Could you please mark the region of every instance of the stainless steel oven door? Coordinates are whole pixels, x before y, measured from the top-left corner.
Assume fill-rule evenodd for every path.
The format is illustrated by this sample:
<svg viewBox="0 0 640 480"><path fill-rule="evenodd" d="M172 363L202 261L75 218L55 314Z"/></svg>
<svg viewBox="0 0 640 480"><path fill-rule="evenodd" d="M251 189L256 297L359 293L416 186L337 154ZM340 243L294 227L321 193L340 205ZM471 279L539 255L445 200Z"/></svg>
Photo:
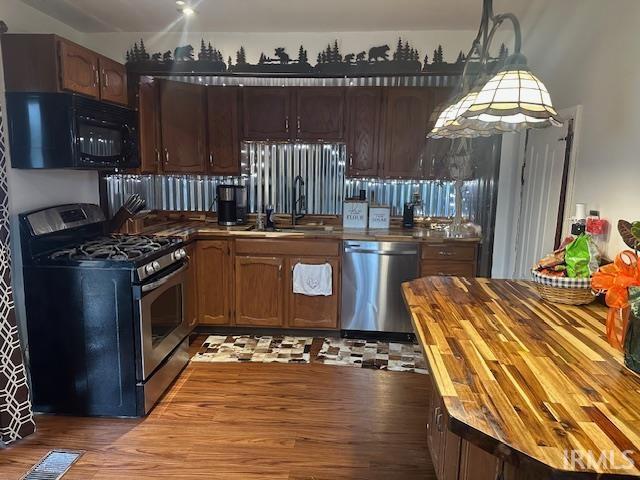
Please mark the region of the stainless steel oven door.
<svg viewBox="0 0 640 480"><path fill-rule="evenodd" d="M140 296L138 301L140 324L140 335L142 364L142 381L148 379L154 371L163 361L184 339L188 335L189 331L185 314L185 293L187 262L177 269L160 278L140 286Z"/></svg>

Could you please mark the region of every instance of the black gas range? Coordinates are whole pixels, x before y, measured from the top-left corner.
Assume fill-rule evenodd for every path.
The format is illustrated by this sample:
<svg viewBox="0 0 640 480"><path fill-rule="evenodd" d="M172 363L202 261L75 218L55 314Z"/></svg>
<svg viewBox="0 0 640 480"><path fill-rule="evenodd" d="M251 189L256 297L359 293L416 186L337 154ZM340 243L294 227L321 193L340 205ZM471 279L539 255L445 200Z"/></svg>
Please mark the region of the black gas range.
<svg viewBox="0 0 640 480"><path fill-rule="evenodd" d="M140 235L116 235L104 233L108 225L100 208L91 204L73 204L53 207L20 215L20 224L24 271L25 299L29 360L35 411L104 416L142 416L148 412L186 364L189 328L184 312L185 287L188 259L181 238Z"/></svg>

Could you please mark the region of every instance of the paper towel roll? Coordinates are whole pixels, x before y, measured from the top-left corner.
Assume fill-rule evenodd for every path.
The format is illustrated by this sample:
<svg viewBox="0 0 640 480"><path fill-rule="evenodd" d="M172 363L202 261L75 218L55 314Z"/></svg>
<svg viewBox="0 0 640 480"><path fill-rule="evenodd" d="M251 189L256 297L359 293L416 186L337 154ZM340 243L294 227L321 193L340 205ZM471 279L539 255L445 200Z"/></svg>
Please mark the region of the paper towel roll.
<svg viewBox="0 0 640 480"><path fill-rule="evenodd" d="M574 218L578 220L585 219L586 219L586 204L582 203L577 203L576 206Z"/></svg>

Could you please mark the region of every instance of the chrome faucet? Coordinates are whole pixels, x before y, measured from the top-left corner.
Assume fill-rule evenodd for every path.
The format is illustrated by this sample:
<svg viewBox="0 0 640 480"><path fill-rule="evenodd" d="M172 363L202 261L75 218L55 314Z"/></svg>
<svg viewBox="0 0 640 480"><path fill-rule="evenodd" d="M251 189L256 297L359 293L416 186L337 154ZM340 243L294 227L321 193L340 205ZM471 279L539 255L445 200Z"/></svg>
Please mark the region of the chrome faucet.
<svg viewBox="0 0 640 480"><path fill-rule="evenodd" d="M303 178L299 175L295 177L292 188L292 214L291 218L292 222L292 226L296 226L296 221L305 217L303 212L306 208L305 205L306 197L301 191L305 184ZM298 189L298 182L299 184L300 191ZM298 206L301 209L298 212Z"/></svg>

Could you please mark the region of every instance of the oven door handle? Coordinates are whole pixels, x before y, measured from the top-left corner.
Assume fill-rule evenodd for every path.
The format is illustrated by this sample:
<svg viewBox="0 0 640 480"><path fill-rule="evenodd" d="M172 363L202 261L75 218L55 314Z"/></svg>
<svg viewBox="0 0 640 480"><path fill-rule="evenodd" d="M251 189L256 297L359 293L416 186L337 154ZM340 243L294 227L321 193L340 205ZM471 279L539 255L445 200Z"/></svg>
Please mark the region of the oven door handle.
<svg viewBox="0 0 640 480"><path fill-rule="evenodd" d="M187 269L190 264L186 263L184 265L170 274L156 281L142 286L141 289L142 292L145 293L155 290L169 281L174 277Z"/></svg>

